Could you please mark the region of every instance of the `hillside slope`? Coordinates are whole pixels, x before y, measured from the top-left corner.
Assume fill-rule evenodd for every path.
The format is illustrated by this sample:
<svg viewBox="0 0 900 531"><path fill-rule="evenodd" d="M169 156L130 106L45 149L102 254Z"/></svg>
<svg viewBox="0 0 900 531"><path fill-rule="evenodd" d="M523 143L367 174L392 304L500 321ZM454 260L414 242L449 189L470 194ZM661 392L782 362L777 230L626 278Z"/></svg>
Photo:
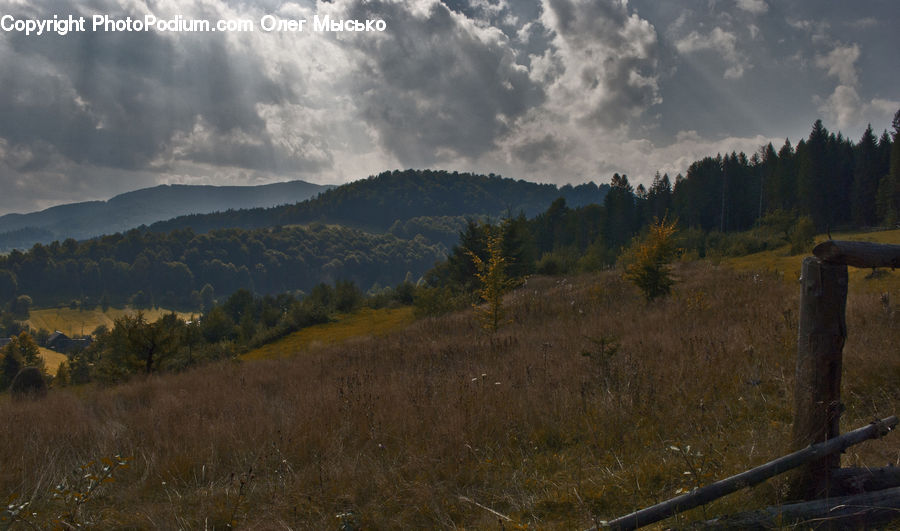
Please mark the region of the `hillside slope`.
<svg viewBox="0 0 900 531"><path fill-rule="evenodd" d="M574 186L562 186L467 173L427 170L395 170L346 184L327 191L316 197L300 203L265 209L261 208L209 214L184 216L153 224L151 230L161 232L189 228L198 233L225 228L255 228L316 222L339 224L376 232L388 231L395 223L418 218L435 218L444 223L443 217L489 216L497 217L522 213L530 217L546 210L555 199L563 196L570 207L602 202L610 186L591 183ZM458 230L455 226L449 233L451 239L450 244L455 243ZM448 242L438 238L444 245Z"/></svg>
<svg viewBox="0 0 900 531"><path fill-rule="evenodd" d="M418 321L400 332L312 349L284 359L215 364L178 374L158 376L107 389L55 390L42 402L16 403L0 398L0 425L29 427L0 431L0 493L1 497L27 500L29 517L37 528L66 512L65 502L51 488L67 478L74 484L96 463L116 457L114 478L78 507L78 524L107 528L225 528L497 529L499 512L505 529L582 529L785 455L789 447L799 288L767 272L738 272L700 262L676 265L675 295L651 305L615 271L571 278L535 278L507 297L509 323L494 335L483 332L472 311ZM878 295L851 291L844 361L842 432L900 411L900 360L894 355L900 329L897 312L886 313ZM681 527L687 521L779 502L784 480L774 479L662 524ZM844 466L879 466L897 461L897 433L860 445L842 457Z"/></svg>
<svg viewBox="0 0 900 531"><path fill-rule="evenodd" d="M66 204L27 214L8 214L0 217L0 251L15 248L30 248L33 243L42 243L69 238L80 239L118 232L187 214L216 212L243 208L268 207L303 201L332 187L297 181L251 186L162 185L118 195L106 201L94 201Z"/></svg>

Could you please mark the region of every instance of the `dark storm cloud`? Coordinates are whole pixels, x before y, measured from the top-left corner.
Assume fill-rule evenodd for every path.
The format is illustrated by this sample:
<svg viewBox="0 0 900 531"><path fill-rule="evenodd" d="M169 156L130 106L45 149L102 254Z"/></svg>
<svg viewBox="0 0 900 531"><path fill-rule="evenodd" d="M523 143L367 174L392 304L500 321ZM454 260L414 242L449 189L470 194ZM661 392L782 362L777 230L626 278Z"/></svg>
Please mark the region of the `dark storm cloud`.
<svg viewBox="0 0 900 531"><path fill-rule="evenodd" d="M515 144L511 148L511 153L515 158L528 164L535 164L539 162L553 162L565 157L567 153L565 146L556 138L549 133L540 138L532 140L524 140Z"/></svg>
<svg viewBox="0 0 900 531"><path fill-rule="evenodd" d="M290 155L273 148L255 106L261 103L280 103L291 100L292 93L266 76L253 49L229 45L227 35L143 32L110 33L90 32L36 37L13 33L7 35L0 59L5 67L0 74L0 82L6 89L0 95L0 135L14 144L30 145L41 140L74 163L133 170L142 169L160 157L165 158L175 134L190 132L201 119L208 135L220 136L227 147L229 138L242 135L257 140L224 152L197 145L182 152L185 159L257 169L289 168ZM41 16L87 13L77 3L47 2L31 4L28 15ZM114 17L140 14L122 11L115 2L95 2L92 9ZM213 20L218 17L213 13L199 13Z"/></svg>
<svg viewBox="0 0 900 531"><path fill-rule="evenodd" d="M345 181L397 167L434 166L490 172L541 180L608 179L611 167L646 185L657 169L676 174L697 158L719 151L756 150L760 142L805 136L816 117L856 139L869 120L878 131L888 125L899 100L900 71L890 67L898 45L899 13L892 0L874 0L865 4L814 1L722 0L707 2L632 0L353 0L283 2L276 0L205 0L198 2L123 0L0 0L0 12L31 17L74 14L140 15L149 9L162 18L176 14L212 20L237 17L257 20L264 14L298 19L327 14L336 19L384 19L389 27L382 33L99 33L29 36L0 31L0 211L27 210L62 202L108 197L122 191L163 182L243 184L302 178L323 182Z"/></svg>
<svg viewBox="0 0 900 531"><path fill-rule="evenodd" d="M360 114L377 131L380 144L405 164L429 164L451 157L476 157L495 148L496 140L508 131L509 123L543 98L540 88L532 82L525 67L516 63L515 53L507 37L497 29L480 27L438 2L419 2L414 10L401 3L377 1L353 3L347 7L347 17L363 19L377 16L390 22L391 30L374 38L367 36L345 39L345 44L358 52L357 70L353 76L354 92L360 95Z"/></svg>

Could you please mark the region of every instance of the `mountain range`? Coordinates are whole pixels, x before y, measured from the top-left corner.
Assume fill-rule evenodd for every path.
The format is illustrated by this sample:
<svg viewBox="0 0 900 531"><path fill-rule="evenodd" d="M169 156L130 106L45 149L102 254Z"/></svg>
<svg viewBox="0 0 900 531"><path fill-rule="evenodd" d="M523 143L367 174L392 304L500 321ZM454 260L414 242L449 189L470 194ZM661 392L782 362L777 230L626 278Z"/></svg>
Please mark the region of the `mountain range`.
<svg viewBox="0 0 900 531"><path fill-rule="evenodd" d="M29 248L35 243L43 243L70 238L79 240L122 231L189 214L201 214L239 209L269 207L303 201L334 187L297 180L288 182L251 186L162 185L121 194L106 201L90 201L59 205L37 212L0 216L0 250Z"/></svg>

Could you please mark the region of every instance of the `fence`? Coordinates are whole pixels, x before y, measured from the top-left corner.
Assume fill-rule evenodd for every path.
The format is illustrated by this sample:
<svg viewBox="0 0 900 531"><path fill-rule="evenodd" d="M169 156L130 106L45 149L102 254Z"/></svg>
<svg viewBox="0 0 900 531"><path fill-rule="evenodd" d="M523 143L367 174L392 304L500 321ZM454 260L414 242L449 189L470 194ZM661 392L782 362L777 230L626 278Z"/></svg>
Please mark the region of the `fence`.
<svg viewBox="0 0 900 531"><path fill-rule="evenodd" d="M840 451L869 439L884 436L898 424L895 415L842 435L839 431L839 419L843 408L840 398L843 347L847 335L845 314L848 285L848 266L863 268L900 267L900 246L861 242L827 241L813 248L814 256L803 259L795 389L795 408L791 442L794 453L672 499L610 521L603 527L623 530L641 527L704 504L792 469L798 469L791 483L790 498L806 501L731 516L705 522L706 526L731 528L776 526L821 517L840 525L869 526L900 517L900 471L892 467L885 469L840 469Z"/></svg>

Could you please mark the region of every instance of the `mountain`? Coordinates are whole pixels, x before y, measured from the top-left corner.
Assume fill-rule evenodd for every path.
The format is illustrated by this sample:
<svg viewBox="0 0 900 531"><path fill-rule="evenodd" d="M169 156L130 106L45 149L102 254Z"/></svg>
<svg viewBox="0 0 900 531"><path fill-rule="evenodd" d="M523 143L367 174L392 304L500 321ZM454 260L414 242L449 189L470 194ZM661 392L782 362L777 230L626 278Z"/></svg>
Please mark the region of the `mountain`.
<svg viewBox="0 0 900 531"><path fill-rule="evenodd" d="M327 185L319 185L298 180L287 182L253 186L163 185L122 194L105 201L92 201L66 204L27 214L8 214L0 217L0 250L29 248L36 242L44 243L70 238L81 239L118 232L187 214L197 214L243 208L268 207L303 201L331 188Z"/></svg>
<svg viewBox="0 0 900 531"><path fill-rule="evenodd" d="M530 217L546 210L555 199L563 197L569 206L576 207L602 202L610 186L591 183L575 186L567 185L562 187L489 175L429 170L395 170L339 186L303 202L271 208L257 208L178 217L150 225L150 231L163 232L189 228L198 233L227 228L251 229L318 222L353 227L372 232L390 232L402 237L411 237L417 233L429 235L429 239L449 246L455 242L466 217L497 217L522 213Z"/></svg>

